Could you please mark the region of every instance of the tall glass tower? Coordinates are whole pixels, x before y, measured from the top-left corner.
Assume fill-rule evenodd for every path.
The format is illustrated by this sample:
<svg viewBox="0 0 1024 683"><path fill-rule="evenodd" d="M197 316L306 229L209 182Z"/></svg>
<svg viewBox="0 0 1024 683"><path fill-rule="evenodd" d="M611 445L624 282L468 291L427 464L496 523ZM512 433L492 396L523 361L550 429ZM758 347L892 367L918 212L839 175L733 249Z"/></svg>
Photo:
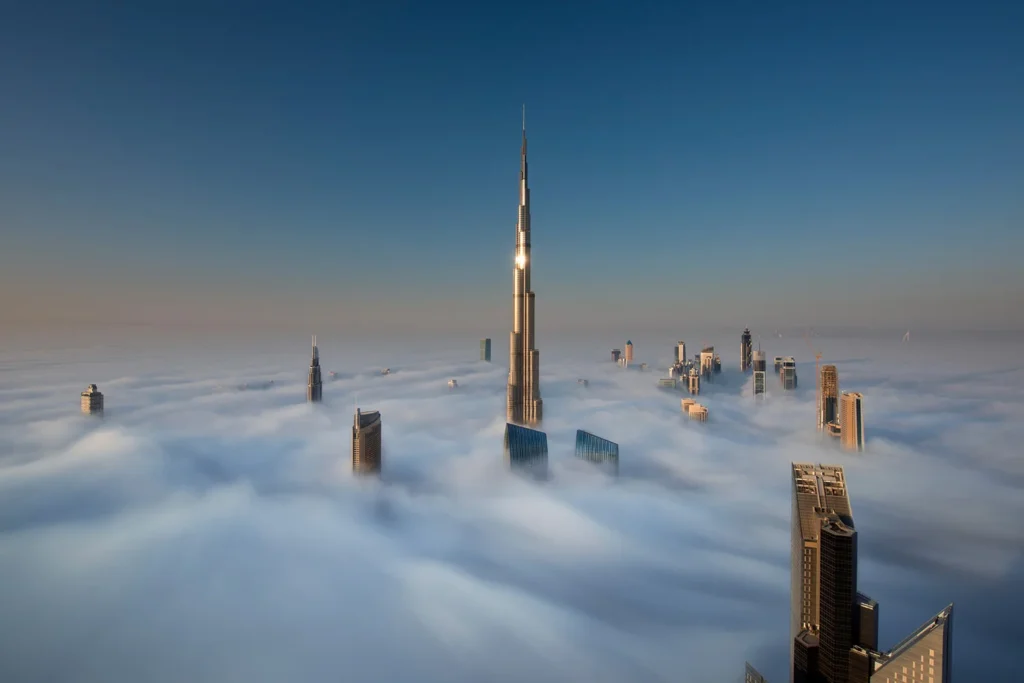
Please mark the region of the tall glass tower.
<svg viewBox="0 0 1024 683"><path fill-rule="evenodd" d="M535 347L535 322L534 309L535 297L531 287L530 191L528 185L527 142L525 127L525 106L523 119L518 217L516 229L516 247L513 271L513 328L510 338L510 366L507 387L507 421L516 424L536 424L542 420L542 402L539 385L539 352Z"/></svg>

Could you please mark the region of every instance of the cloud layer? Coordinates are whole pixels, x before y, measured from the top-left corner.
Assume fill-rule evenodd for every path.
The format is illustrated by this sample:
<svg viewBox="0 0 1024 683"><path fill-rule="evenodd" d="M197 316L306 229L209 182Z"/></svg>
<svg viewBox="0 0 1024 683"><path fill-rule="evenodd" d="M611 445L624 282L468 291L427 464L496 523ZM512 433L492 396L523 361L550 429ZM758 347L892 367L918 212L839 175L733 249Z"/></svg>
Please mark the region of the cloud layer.
<svg viewBox="0 0 1024 683"><path fill-rule="evenodd" d="M711 416L703 426L681 418L678 395L655 387L674 339L661 343L647 373L620 370L609 362L549 354L541 375L553 478L539 485L508 476L501 460L505 367L495 364L394 356L389 377L350 351L348 367L325 352L324 405L304 404L305 359L184 352L175 359L110 349L57 353L7 352L0 364L0 679L16 681L514 681L738 681L746 658L777 682L788 672L789 461L819 461L845 464L861 543L860 589L881 602L881 644L890 646L950 601L957 601L955 674L1009 681L1013 642L1020 642L1024 573L1024 377L1020 344L832 339L820 343L839 370L841 388L864 391L869 451L851 456L818 439L814 427L814 364L799 363L800 390L753 404L748 379L734 369L739 335L719 344L726 371L701 397ZM355 404L383 412L384 481L356 481L350 476L350 425ZM620 478L613 481L572 457L577 427L620 443ZM106 395L107 417L93 421L77 414L77 393L94 381ZM774 340L767 353L808 356L802 341Z"/></svg>

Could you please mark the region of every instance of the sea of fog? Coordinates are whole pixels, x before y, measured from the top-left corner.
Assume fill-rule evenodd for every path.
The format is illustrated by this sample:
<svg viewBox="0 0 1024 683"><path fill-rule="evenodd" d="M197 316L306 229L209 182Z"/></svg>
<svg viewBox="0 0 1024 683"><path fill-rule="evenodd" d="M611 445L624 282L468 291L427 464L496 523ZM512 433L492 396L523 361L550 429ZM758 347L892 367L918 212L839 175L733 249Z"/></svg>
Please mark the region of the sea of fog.
<svg viewBox="0 0 1024 683"><path fill-rule="evenodd" d="M321 337L324 403L304 402L309 344L252 348L241 342L141 344L58 340L0 350L0 681L92 683L206 681L508 681L739 682L746 659L777 683L788 679L790 461L837 463L845 466L860 545L859 589L880 602L882 647L891 646L950 602L955 602L955 675L973 680L1012 680L1024 609L1024 347L1012 339L861 337L761 338L767 356L796 355L800 388L783 393L770 371L766 401L753 401L750 376L739 373L739 333L718 339L687 339L690 356L709 340L723 357L724 372L698 398L710 410L707 424L690 423L680 412L680 394L655 386L666 373L674 337L636 340L636 363L649 362L649 371L616 368L607 352L626 340L541 346L541 382L550 452L551 480L539 484L508 475L502 460L507 341L495 339L492 363L480 362L475 338L428 349L414 339L358 347ZM866 452L845 453L815 432L813 345L838 368L841 389L865 393ZM352 478L350 432L355 406L382 412L384 461L381 481ZM613 480L573 457L575 430L584 429L620 443L620 476ZM107 397L103 420L79 415L78 393L94 382Z"/></svg>

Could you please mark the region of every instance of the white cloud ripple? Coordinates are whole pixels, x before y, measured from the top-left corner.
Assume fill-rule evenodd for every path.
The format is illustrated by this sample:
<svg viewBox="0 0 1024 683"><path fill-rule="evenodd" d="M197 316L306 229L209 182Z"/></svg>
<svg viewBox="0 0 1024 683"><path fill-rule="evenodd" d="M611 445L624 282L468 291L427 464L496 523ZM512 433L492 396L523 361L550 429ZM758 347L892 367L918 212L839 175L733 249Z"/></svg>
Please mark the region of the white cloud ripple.
<svg viewBox="0 0 1024 683"><path fill-rule="evenodd" d="M708 425L690 424L679 415L679 396L655 388L661 370L622 372L609 362L547 361L542 378L551 456L552 481L537 485L506 475L501 459L505 370L500 364L411 362L385 377L372 367L337 368L340 378L326 382L323 406L304 405L304 356L265 365L200 362L186 372L152 361L130 364L113 357L76 368L72 355L49 368L3 356L0 373L0 681L219 681L738 681L746 658L776 681L785 681L788 632L789 461L821 461L845 464L861 540L860 589L881 602L882 645L891 645L950 601L957 601L955 673L1008 681L1024 600L1017 590L1024 580L1024 377L1019 346L997 346L962 362L971 345L928 349L919 356L890 342L828 341L843 387L864 391L869 451L851 456L817 440L813 425L814 365L800 364L801 389L753 407L747 379L731 367L735 340L728 340L724 378L700 398L711 409ZM349 432L354 401L384 414L384 482L355 481L350 474ZM577 427L621 443L621 477L614 482L571 456ZM77 394L90 381L106 393L108 414L102 422L75 415ZM460 390L448 392L447 378L458 377Z"/></svg>

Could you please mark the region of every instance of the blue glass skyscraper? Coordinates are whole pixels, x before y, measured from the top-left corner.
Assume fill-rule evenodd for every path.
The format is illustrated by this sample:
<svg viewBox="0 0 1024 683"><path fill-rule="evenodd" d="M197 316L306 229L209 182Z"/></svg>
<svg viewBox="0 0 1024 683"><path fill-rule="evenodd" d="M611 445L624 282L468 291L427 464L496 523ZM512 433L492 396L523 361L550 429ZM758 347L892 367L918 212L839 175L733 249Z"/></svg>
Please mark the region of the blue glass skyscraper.
<svg viewBox="0 0 1024 683"><path fill-rule="evenodd" d="M516 471L525 471L532 474L542 476L547 474L548 451L547 436L544 432L513 424L507 422L504 443L505 460L511 470Z"/></svg>
<svg viewBox="0 0 1024 683"><path fill-rule="evenodd" d="M618 474L618 464L619 448L618 444L585 431L578 429L576 439L576 457L599 464L611 474Z"/></svg>

